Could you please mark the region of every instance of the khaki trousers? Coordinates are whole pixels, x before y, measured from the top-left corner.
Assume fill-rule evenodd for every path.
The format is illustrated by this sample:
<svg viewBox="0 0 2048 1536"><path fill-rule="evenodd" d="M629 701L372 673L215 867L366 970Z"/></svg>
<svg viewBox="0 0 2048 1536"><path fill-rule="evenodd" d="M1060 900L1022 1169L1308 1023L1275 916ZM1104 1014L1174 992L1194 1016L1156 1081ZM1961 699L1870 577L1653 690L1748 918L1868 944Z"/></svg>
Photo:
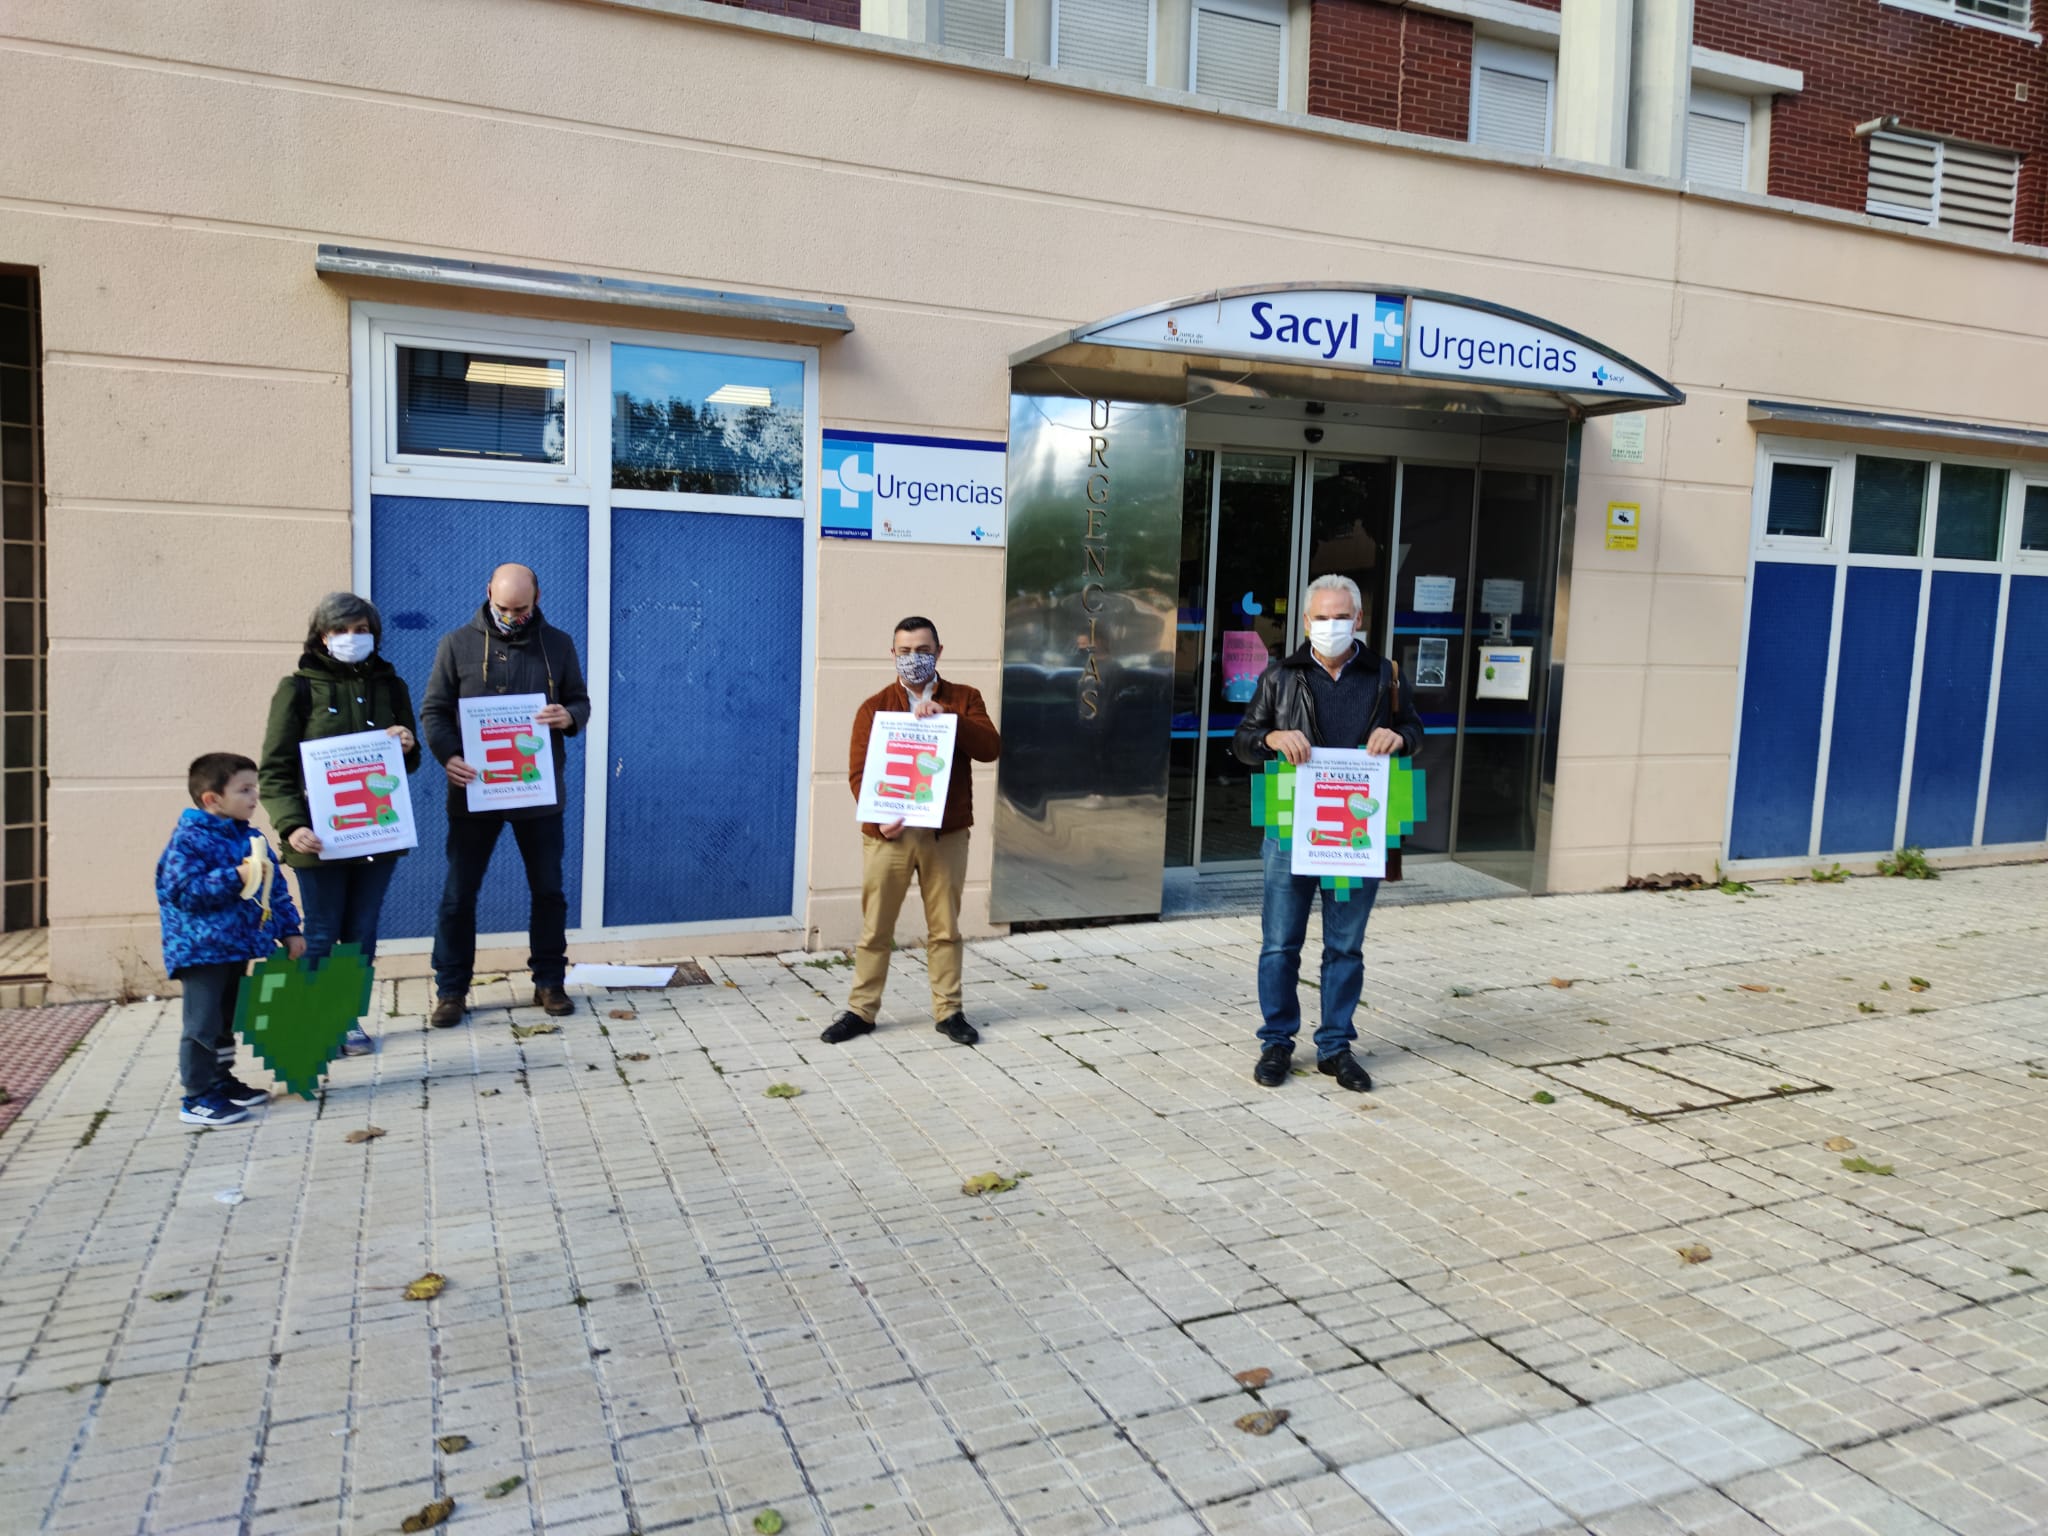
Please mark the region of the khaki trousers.
<svg viewBox="0 0 2048 1536"><path fill-rule="evenodd" d="M927 926L927 958L933 1019L938 1023L962 1011L962 948L958 920L967 867L969 831L963 829L940 836L935 828L906 828L893 840L863 835L863 932L855 953L855 977L847 1008L871 1023L876 1021L887 977L897 920L914 875L922 894Z"/></svg>

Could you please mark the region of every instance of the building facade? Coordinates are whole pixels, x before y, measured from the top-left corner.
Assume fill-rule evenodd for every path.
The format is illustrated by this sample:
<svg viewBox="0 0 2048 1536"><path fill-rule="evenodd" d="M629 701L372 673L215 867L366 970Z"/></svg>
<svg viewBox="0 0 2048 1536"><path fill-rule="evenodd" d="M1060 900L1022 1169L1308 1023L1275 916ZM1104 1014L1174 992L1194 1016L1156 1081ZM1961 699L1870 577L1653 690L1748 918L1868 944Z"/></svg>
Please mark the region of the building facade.
<svg viewBox="0 0 2048 1536"><path fill-rule="evenodd" d="M150 874L198 751L257 748L267 701L321 592L352 584L386 614L388 655L420 686L435 636L465 620L496 561L534 564L548 615L582 646L597 710L566 779L574 951L586 959L841 944L857 931L859 865L844 747L856 704L888 678L889 626L915 610L941 625L946 671L989 695L1011 744L998 771L979 770L967 923L1136 914L1255 853L1248 776L1223 750L1245 677L1290 636L1302 586L1326 569L1361 580L1373 641L1401 661L1429 725L1427 810L1408 847L1538 891L1594 890L1651 870L1862 865L1907 842L1957 860L2048 853L2048 451L2041 49L2019 0L1840 0L1809 6L1567 4L1038 0L742 8L683 0L373 0L348 10L216 0L171 13L21 0L0 47L0 431L6 432L6 922L48 925L50 981L73 996L146 989L158 979ZM437 769L414 785L426 828L387 905L388 966L419 966L439 878ZM523 925L510 853L487 891L482 926L507 937ZM1095 451L1115 456L1115 518L1090 518Z"/></svg>

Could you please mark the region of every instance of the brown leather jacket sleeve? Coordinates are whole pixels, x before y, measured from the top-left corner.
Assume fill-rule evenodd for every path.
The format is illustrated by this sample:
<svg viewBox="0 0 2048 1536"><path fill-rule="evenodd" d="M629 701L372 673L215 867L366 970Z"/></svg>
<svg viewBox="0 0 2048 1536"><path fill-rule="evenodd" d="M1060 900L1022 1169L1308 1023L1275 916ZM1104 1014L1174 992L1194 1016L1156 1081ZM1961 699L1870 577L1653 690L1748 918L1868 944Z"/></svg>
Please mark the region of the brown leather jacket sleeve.
<svg viewBox="0 0 2048 1536"><path fill-rule="evenodd" d="M877 711L875 700L871 696L858 707L852 731L849 755L849 791L858 802L860 796L874 716Z"/></svg>
<svg viewBox="0 0 2048 1536"><path fill-rule="evenodd" d="M1002 743L1000 734L988 713L978 690L962 685L954 685L960 697L958 701L956 734L959 747L972 762L994 762L1000 757Z"/></svg>

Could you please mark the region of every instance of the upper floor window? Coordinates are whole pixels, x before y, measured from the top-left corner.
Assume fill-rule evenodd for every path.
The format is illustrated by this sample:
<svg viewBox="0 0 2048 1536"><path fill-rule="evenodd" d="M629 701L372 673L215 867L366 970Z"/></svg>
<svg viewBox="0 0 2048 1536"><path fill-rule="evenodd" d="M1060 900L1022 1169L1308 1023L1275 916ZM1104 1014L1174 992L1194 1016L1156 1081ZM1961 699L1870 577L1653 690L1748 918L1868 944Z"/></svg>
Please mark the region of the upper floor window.
<svg viewBox="0 0 2048 1536"><path fill-rule="evenodd" d="M1866 212L1917 223L1978 229L2011 238L2020 158L2014 153L1917 134L1880 130L1870 133Z"/></svg>
<svg viewBox="0 0 2048 1536"><path fill-rule="evenodd" d="M2025 30L2029 24L2030 0L1883 0L1886 4L1966 21L1984 22L2003 28Z"/></svg>
<svg viewBox="0 0 2048 1536"><path fill-rule="evenodd" d="M1746 98L1725 92L1694 87L1689 101L1685 153L1685 180L1699 184L1741 189L1747 185L1751 104Z"/></svg>
<svg viewBox="0 0 2048 1536"><path fill-rule="evenodd" d="M1083 69L1114 77L1149 83L1151 76L1153 0L1053 0L1052 49L1054 67Z"/></svg>
<svg viewBox="0 0 2048 1536"><path fill-rule="evenodd" d="M1556 56L1535 50L1508 46L1483 38L1474 41L1469 137L1473 144L1543 156L1551 152Z"/></svg>
<svg viewBox="0 0 2048 1536"><path fill-rule="evenodd" d="M1193 8L1190 50L1190 86L1195 92L1268 108L1284 104L1286 44L1286 11L1284 0L1197 0Z"/></svg>
<svg viewBox="0 0 2048 1536"><path fill-rule="evenodd" d="M1011 17L1009 0L942 0L938 41L946 45L1001 55L1009 54Z"/></svg>

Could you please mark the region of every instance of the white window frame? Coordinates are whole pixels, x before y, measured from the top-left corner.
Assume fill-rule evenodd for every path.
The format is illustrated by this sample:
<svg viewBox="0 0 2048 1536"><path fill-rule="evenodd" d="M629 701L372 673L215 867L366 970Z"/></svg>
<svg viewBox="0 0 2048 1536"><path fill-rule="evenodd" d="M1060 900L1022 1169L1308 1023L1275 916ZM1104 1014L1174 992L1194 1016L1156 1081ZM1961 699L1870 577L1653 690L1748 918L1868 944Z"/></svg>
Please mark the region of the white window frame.
<svg viewBox="0 0 2048 1536"><path fill-rule="evenodd" d="M1015 57L1016 0L1004 0L1004 35L1003 58ZM946 0L937 0L936 10L939 22L938 30L939 34L938 41L941 46L959 48L968 52L979 52L951 41L946 35L945 12Z"/></svg>
<svg viewBox="0 0 2048 1536"><path fill-rule="evenodd" d="M1752 543L1759 550L1817 553L1832 551L1838 530L1845 522L1840 515L1845 467L1837 456L1823 452L1803 452L1795 449L1776 453L1760 460L1754 500ZM1773 468L1778 463L1827 469L1830 473L1821 534L1817 536L1769 533L1769 497Z"/></svg>
<svg viewBox="0 0 2048 1536"><path fill-rule="evenodd" d="M379 327L373 369L376 407L371 424L370 459L381 476L406 476L418 481L478 481L499 483L503 495L522 495L539 488L535 482L559 486L586 486L585 455L580 451L581 421L589 373L589 345L569 343L537 331L501 329L486 318L473 327L426 324L411 328ZM429 350L453 350L488 357L540 357L564 362L564 461L557 464L405 454L398 453L397 353L400 347Z"/></svg>
<svg viewBox="0 0 2048 1536"><path fill-rule="evenodd" d="M1145 85L1154 86L1157 80L1157 53L1159 0L1147 0L1147 28ZM1050 45L1049 50L1052 67L1086 68L1086 66L1063 66L1059 57L1060 29L1060 0L1050 0Z"/></svg>
<svg viewBox="0 0 2048 1536"><path fill-rule="evenodd" d="M2015 469L2012 476L2013 494L2009 507L2007 560L2016 567L2048 567L2048 549L2030 550L2021 547L2022 524L2027 489L2033 487L2048 493L2048 471L2038 470L2031 472Z"/></svg>
<svg viewBox="0 0 2048 1536"><path fill-rule="evenodd" d="M1290 81L1289 61L1293 41L1287 0L1190 0L1190 16L1187 73L1188 87L1191 93L1200 94L1197 61L1201 12L1210 11L1268 24L1277 24L1280 30L1277 100L1271 104L1275 109L1284 109L1289 99ZM1155 0L1153 12L1156 21L1157 5Z"/></svg>
<svg viewBox="0 0 2048 1536"><path fill-rule="evenodd" d="M1504 43L1490 37L1480 36L1474 39L1469 89L1467 139L1476 149L1498 150L1501 146L1481 144L1477 137L1479 118L1479 76L1483 67L1531 78L1541 78L1546 84L1544 143L1540 153L1546 159L1554 154L1558 86L1558 58L1556 52Z"/></svg>
<svg viewBox="0 0 2048 1536"><path fill-rule="evenodd" d="M2023 40L2037 45L2042 42L2042 35L2033 29L2035 17L2031 4L2026 25L2014 25L1989 17L1958 9L1954 0L1879 0L1883 5L1945 20L1955 24L1982 29Z"/></svg>
<svg viewBox="0 0 2048 1536"><path fill-rule="evenodd" d="M1747 190L1750 182L1752 157L1755 137L1754 122L1755 102L1749 97L1726 91L1694 84L1691 88L1687 106L1688 124L1688 147L1690 143L1690 118L1693 113L1739 124L1742 131L1742 173L1732 185L1733 190ZM1723 183L1701 183L1706 186L1729 186Z"/></svg>
<svg viewBox="0 0 2048 1536"><path fill-rule="evenodd" d="M558 503L586 508L589 630L580 648L593 709L587 730L581 910L569 913L569 942L584 944L736 933L806 931L810 875L812 774L796 775L793 867L788 911L767 917L606 926L604 922L610 748L612 511L615 506L689 513L737 511L803 520L798 762L813 762L816 707L817 611L822 435L818 348L572 322L530 321L361 301L351 305L352 588L374 600L371 501L380 496ZM611 489L610 348L614 343L798 360L804 365L803 490L797 502ZM438 461L426 466L381 457L395 393L395 341L516 354L578 357L583 400L604 404L565 412L565 452L583 468L570 476L557 467ZM482 948L520 948L527 942L523 932L479 935ZM424 938L381 941L389 953L425 954L433 941ZM450 614L451 629L467 616Z"/></svg>

